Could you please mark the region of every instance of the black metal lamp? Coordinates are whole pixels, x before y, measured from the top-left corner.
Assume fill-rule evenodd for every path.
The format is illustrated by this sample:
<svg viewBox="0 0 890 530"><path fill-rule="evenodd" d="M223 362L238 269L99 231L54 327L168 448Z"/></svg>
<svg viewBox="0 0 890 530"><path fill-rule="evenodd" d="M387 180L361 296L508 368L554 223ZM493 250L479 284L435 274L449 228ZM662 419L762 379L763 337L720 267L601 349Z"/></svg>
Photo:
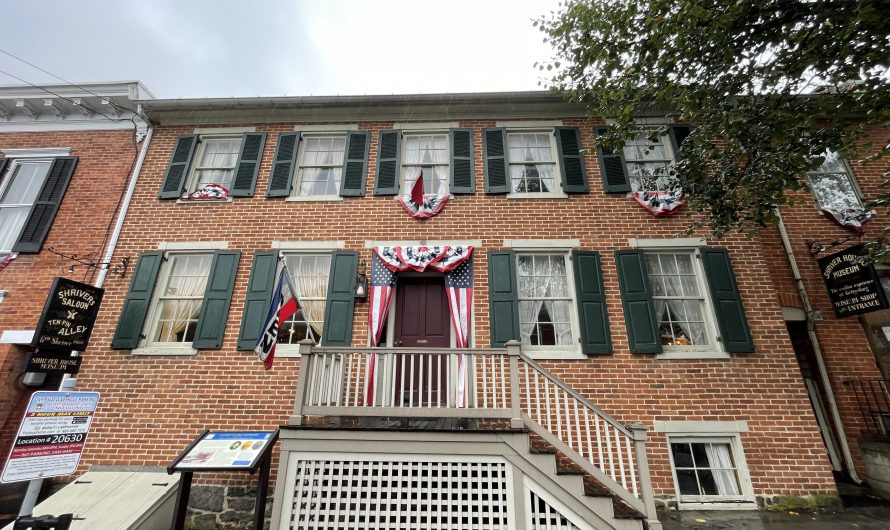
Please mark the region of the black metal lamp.
<svg viewBox="0 0 890 530"><path fill-rule="evenodd" d="M356 275L354 291L354 300L366 300L368 296L368 280L365 273L366 263L363 259L359 265L359 269Z"/></svg>

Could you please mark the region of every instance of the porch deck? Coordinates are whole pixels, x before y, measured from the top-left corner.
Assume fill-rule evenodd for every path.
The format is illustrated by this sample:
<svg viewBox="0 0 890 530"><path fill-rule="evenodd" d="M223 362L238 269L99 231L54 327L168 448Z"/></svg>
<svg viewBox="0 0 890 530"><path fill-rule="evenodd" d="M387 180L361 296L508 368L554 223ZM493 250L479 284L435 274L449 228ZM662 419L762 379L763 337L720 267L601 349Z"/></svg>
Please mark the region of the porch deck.
<svg viewBox="0 0 890 530"><path fill-rule="evenodd" d="M486 432L527 432L526 428L511 428L509 420L436 417L429 418L415 417L394 418L369 416L325 416L306 418L302 425L284 425L282 429L321 429L350 430L395 431L426 432L453 431Z"/></svg>

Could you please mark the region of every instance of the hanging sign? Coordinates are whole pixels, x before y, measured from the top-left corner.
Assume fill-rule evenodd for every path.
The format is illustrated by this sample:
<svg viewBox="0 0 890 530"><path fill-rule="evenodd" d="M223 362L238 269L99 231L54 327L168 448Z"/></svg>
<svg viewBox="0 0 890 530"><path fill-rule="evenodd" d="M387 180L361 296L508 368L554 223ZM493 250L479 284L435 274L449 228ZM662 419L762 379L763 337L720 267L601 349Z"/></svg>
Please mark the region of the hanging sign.
<svg viewBox="0 0 890 530"><path fill-rule="evenodd" d="M103 289L57 276L52 286L34 336L31 346L40 350L71 351L85 351L91 335L104 291Z"/></svg>
<svg viewBox="0 0 890 530"><path fill-rule="evenodd" d="M99 401L99 392L86 392L38 391L32 395L0 479L2 483L24 481L71 474L76 471L85 445L91 422Z"/></svg>
<svg viewBox="0 0 890 530"><path fill-rule="evenodd" d="M864 245L857 245L836 253L819 259L818 263L832 303L835 313L839 318L866 313L888 308L888 303L873 265L857 262L865 254Z"/></svg>
<svg viewBox="0 0 890 530"><path fill-rule="evenodd" d="M32 352L27 356L26 372L50 373L57 373L78 374L83 357L80 356L73 357L67 352L60 353L54 352Z"/></svg>

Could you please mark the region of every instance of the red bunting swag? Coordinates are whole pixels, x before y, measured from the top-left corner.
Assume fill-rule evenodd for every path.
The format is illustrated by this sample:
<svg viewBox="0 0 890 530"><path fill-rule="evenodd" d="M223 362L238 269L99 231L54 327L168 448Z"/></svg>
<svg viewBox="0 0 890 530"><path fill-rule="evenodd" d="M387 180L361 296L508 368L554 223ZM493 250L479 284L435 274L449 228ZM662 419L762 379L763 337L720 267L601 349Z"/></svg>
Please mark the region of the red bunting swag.
<svg viewBox="0 0 890 530"><path fill-rule="evenodd" d="M423 194L423 173L421 169L412 187L410 193L404 194L397 199L401 205L410 216L416 219L425 219L433 217L439 214L444 208L449 198L449 193Z"/></svg>
<svg viewBox="0 0 890 530"><path fill-rule="evenodd" d="M865 232L866 225L874 215L873 211L851 208L841 210L829 209L822 209L823 215L840 226L857 234L861 234Z"/></svg>
<svg viewBox="0 0 890 530"><path fill-rule="evenodd" d="M221 185L213 183L208 183L188 195L188 199L200 200L211 199L227 199L229 196L229 190Z"/></svg>

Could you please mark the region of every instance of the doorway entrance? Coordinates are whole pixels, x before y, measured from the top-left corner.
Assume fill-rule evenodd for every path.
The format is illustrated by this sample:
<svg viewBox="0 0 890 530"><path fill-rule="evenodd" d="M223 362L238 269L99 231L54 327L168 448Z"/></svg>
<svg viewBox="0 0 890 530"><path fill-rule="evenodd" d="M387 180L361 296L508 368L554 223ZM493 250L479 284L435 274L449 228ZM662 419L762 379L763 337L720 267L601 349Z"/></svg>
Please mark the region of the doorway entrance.
<svg viewBox="0 0 890 530"><path fill-rule="evenodd" d="M418 351L400 355L396 362L395 377L399 384L395 387L403 389L401 399L403 404L411 406L434 407L447 402L447 384L448 356L423 352L424 348L449 348L451 340L449 307L443 278L439 276L424 275L420 276L403 276L399 278L396 293L394 345L399 348L412 348Z"/></svg>

